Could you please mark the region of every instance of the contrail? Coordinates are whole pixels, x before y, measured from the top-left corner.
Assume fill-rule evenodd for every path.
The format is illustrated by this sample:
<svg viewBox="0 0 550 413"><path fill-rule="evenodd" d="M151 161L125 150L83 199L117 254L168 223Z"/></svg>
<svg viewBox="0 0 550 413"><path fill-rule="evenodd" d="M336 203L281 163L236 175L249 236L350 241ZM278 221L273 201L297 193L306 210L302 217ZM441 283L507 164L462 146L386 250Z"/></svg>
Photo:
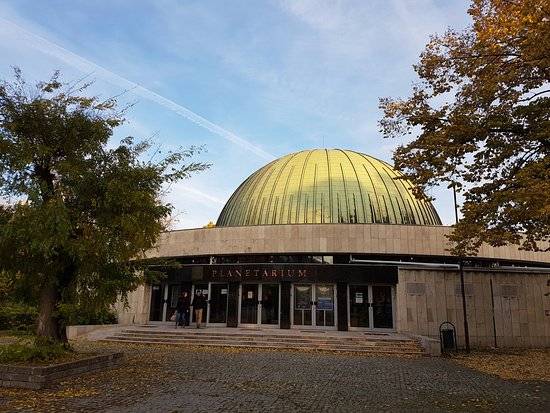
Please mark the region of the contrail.
<svg viewBox="0 0 550 413"><path fill-rule="evenodd" d="M191 194L197 195L213 203L220 205L225 205L225 201L196 189L188 185L178 185L178 189L185 191Z"/></svg>
<svg viewBox="0 0 550 413"><path fill-rule="evenodd" d="M21 38L28 40L33 46L42 52L52 56L84 72L92 70L105 80L117 86L125 88L137 95L154 102L172 111L203 128L255 154L263 159L270 160L274 159L273 155L267 152L245 139L240 137L218 125L208 120L185 107L111 71L52 42L43 37L31 32L20 26L10 21L0 17L0 21L5 25L10 27L19 33Z"/></svg>

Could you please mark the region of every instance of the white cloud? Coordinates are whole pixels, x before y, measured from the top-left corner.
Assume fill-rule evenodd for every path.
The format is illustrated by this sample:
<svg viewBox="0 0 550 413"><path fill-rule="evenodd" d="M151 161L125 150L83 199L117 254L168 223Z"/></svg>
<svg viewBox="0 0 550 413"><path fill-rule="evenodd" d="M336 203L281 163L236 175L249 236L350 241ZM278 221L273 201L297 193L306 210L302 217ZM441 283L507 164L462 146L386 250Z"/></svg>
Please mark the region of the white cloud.
<svg viewBox="0 0 550 413"><path fill-rule="evenodd" d="M0 21L3 25L3 31L17 35L19 39L27 41L30 45L43 53L54 57L75 68L84 72L92 71L98 76L112 84L129 90L134 94L154 102L170 110L203 128L237 145L263 159L271 160L275 157L258 146L239 136L208 120L185 107L113 72L74 53L50 41L43 37L33 33L10 21L0 17Z"/></svg>

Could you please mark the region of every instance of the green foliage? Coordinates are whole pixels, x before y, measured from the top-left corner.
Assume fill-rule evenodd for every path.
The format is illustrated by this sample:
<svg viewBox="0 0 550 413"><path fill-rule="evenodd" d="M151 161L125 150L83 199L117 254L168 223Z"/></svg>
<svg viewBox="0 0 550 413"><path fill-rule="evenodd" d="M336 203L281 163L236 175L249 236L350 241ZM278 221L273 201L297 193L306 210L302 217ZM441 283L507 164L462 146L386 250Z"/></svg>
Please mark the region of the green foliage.
<svg viewBox="0 0 550 413"><path fill-rule="evenodd" d="M165 280L168 276L167 272L169 268L180 268L181 264L177 260L169 258L149 258L142 261L143 271L143 281L148 284L158 284Z"/></svg>
<svg viewBox="0 0 550 413"><path fill-rule="evenodd" d="M142 259L166 227L173 206L162 201L162 195L167 185L188 177L194 172L205 170L209 165L197 162L186 162L199 151L193 147L162 155L158 150L150 154L151 142L137 142L129 136L117 144L112 139L113 129L124 122L123 111L118 111L116 99L102 100L96 97L82 96L89 85L71 86L61 83L58 72L48 81L29 88L16 68L14 82L0 82L0 196L18 201L0 206L0 269L14 287L25 285L40 304L38 334L63 338L60 304L91 303L100 308L106 307L135 288L141 280Z"/></svg>
<svg viewBox="0 0 550 413"><path fill-rule="evenodd" d="M109 308L97 308L94 306L87 306L71 304L61 304L59 310L66 325L88 325L111 324L117 324L117 317L114 311Z"/></svg>
<svg viewBox="0 0 550 413"><path fill-rule="evenodd" d="M449 30L442 35L433 36L423 52L415 69L419 77L409 98L400 100L381 99L384 116L380 123L385 137L413 136L412 141L398 147L394 155L395 164L415 183L419 194L428 187L441 183L455 183L464 194L463 217L450 238L455 242L457 254L475 254L483 242L498 246L512 243L528 250L550 250L550 157L550 3L546 0L473 0L469 11L474 23L462 31Z"/></svg>
<svg viewBox="0 0 550 413"><path fill-rule="evenodd" d="M0 271L0 303L1 303L7 300L10 296L13 290L9 277L5 273Z"/></svg>
<svg viewBox="0 0 550 413"><path fill-rule="evenodd" d="M0 363L15 363L22 362L45 361L51 361L62 357L71 351L69 347L63 343L55 342L37 338L33 341L29 342L28 340L10 344L0 345Z"/></svg>
<svg viewBox="0 0 550 413"><path fill-rule="evenodd" d="M5 301L0 303L0 330L15 330L29 332L35 328L37 316L37 308L34 306L13 302Z"/></svg>
<svg viewBox="0 0 550 413"><path fill-rule="evenodd" d="M38 289L31 279L24 277L20 274L15 274L15 275L0 271L0 305L5 302L10 303L17 303L26 304L32 306L36 306L37 304L36 297Z"/></svg>

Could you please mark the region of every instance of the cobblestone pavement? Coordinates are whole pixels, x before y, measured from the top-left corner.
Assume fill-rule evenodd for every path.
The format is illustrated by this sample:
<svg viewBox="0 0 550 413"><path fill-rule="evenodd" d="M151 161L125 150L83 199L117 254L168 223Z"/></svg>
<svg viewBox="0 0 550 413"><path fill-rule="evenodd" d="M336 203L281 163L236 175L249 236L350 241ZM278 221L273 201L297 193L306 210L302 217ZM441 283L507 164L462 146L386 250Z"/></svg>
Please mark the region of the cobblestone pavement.
<svg viewBox="0 0 550 413"><path fill-rule="evenodd" d="M87 343L78 345L92 351L122 349L127 354L125 363L108 371L92 373L65 381L53 388L40 391L0 389L0 411L56 411L149 412L261 412L336 411L471 412L475 411L550 412L550 382L520 382L504 380L465 368L447 359L431 358L367 357L359 355L304 352L212 349Z"/></svg>

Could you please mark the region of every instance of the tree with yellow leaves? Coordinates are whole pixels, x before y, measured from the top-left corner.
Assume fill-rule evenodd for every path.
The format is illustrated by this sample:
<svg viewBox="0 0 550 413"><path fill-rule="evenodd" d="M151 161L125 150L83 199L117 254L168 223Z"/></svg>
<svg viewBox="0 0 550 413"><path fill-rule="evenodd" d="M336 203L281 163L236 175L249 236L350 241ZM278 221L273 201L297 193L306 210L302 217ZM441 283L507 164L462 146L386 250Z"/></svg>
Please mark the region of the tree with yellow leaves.
<svg viewBox="0 0 550 413"><path fill-rule="evenodd" d="M394 155L395 164L417 185L418 195L429 186L446 182L463 191L462 219L450 237L456 244L455 252L461 254L475 254L483 242L496 246L515 243L528 250L548 250L550 235L550 0L474 0L469 9L473 24L462 31L452 30L432 37L414 67L420 79L413 87L410 97L402 100L380 99L384 115L380 123L384 137L412 135L412 141L398 147Z"/></svg>

